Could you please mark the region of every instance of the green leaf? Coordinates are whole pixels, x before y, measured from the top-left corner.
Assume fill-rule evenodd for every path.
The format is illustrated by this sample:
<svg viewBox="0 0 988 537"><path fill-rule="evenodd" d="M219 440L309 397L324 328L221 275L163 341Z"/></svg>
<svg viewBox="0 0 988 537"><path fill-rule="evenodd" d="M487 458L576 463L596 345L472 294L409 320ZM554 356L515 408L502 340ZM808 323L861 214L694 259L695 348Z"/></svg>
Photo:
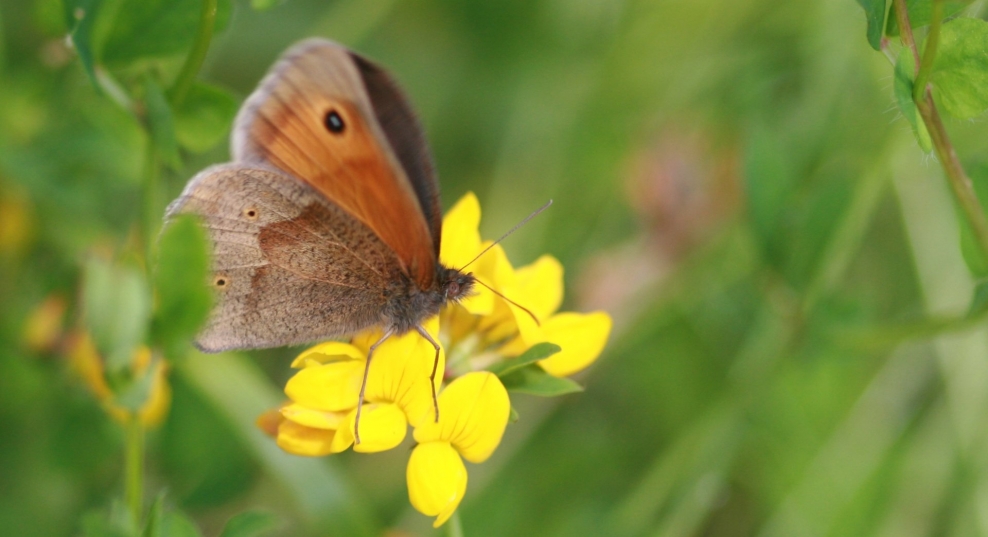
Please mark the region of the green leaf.
<svg viewBox="0 0 988 537"><path fill-rule="evenodd" d="M183 147L193 152L203 152L213 147L226 137L239 106L238 102L229 92L217 87L197 82L192 87L175 113L174 121L177 140Z"/></svg>
<svg viewBox="0 0 988 537"><path fill-rule="evenodd" d="M509 424L517 422L520 418L520 416L516 409L512 406L510 407L509 420Z"/></svg>
<svg viewBox="0 0 988 537"><path fill-rule="evenodd" d="M145 79L145 101L147 108L147 119L152 140L156 151L162 161L174 169L179 168L181 163L175 129L173 113L162 88L152 77L148 76Z"/></svg>
<svg viewBox="0 0 988 537"><path fill-rule="evenodd" d="M536 344L531 347L519 356L496 363L489 367L488 371L492 372L501 377L521 368L553 355L561 351L560 347L552 343L545 342Z"/></svg>
<svg viewBox="0 0 988 537"><path fill-rule="evenodd" d="M907 0L906 5L910 26L915 29L931 24L933 0ZM944 2L944 17L952 15L961 11L970 4L972 0L953 0ZM898 21L894 11L894 3L889 6L887 23L885 33L890 36L899 36L899 31Z"/></svg>
<svg viewBox="0 0 988 537"><path fill-rule="evenodd" d="M135 349L144 342L151 311L151 294L143 272L134 267L123 265L115 265L103 260L93 259L87 264L83 285L83 306L86 323L98 350L104 358L109 372L119 371L129 364Z"/></svg>
<svg viewBox="0 0 988 537"><path fill-rule="evenodd" d="M177 345L184 345L191 339L208 317L213 301L212 292L206 284L208 278L210 261L206 234L197 219L191 215L180 215L169 222L162 232L159 242L159 251L154 283L158 305L152 325L152 340L167 350L171 350Z"/></svg>
<svg viewBox="0 0 988 537"><path fill-rule="evenodd" d="M931 81L936 90L934 94L946 112L960 119L971 119L988 110L988 22L979 19L967 18L960 18L945 23L942 28L940 45L931 75Z"/></svg>
<svg viewBox="0 0 988 537"><path fill-rule="evenodd" d="M80 60L82 66L94 87L99 88L95 73L95 59L93 51L93 29L98 16L102 0L66 0L64 4L66 19L66 26L71 29L69 36Z"/></svg>
<svg viewBox="0 0 988 537"><path fill-rule="evenodd" d="M869 43L874 50L880 50L883 24L886 11L885 6L886 0L857 0L858 4L864 9L867 22L867 30L866 35Z"/></svg>
<svg viewBox="0 0 988 537"><path fill-rule="evenodd" d="M121 65L143 58L158 58L187 53L195 39L200 22L201 0L124 0L103 47L102 60L108 64ZM219 0L215 22L214 32L221 31L228 23L232 7L232 0Z"/></svg>
<svg viewBox="0 0 988 537"><path fill-rule="evenodd" d="M226 523L219 537L251 537L263 535L278 525L279 521L277 517L269 513L258 511L248 511L234 516Z"/></svg>
<svg viewBox="0 0 988 537"><path fill-rule="evenodd" d="M547 373L536 364L531 364L499 378L507 390L515 392L539 396L550 397L583 391L582 387L574 381L566 378L555 377Z"/></svg>
<svg viewBox="0 0 988 537"><path fill-rule="evenodd" d="M179 512L170 512L165 517L162 526L162 531L161 535L164 537L203 537L197 526L186 516Z"/></svg>
<svg viewBox="0 0 988 537"><path fill-rule="evenodd" d="M268 10L281 4L286 0L251 0L251 7L257 11L261 11Z"/></svg>
<svg viewBox="0 0 988 537"><path fill-rule="evenodd" d="M908 49L903 49L900 53L895 66L894 91L899 109L910 125L920 147L923 151L928 152L932 150L931 138L913 99L914 61L912 54Z"/></svg>

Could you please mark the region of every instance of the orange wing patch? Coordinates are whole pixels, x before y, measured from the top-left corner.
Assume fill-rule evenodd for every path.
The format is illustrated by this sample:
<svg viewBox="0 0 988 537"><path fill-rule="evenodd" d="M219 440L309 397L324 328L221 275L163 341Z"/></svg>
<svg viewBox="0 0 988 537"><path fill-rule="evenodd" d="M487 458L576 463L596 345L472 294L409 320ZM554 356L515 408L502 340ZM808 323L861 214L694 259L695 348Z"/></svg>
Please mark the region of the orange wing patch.
<svg viewBox="0 0 988 537"><path fill-rule="evenodd" d="M403 264L406 273L423 289L431 288L435 274L435 251L423 211L406 174L378 124L361 79L346 49L325 41L310 41L302 45L278 64L248 101L237 118L233 146L235 160L270 164L310 184L330 201L348 212L372 229L396 254Z"/></svg>

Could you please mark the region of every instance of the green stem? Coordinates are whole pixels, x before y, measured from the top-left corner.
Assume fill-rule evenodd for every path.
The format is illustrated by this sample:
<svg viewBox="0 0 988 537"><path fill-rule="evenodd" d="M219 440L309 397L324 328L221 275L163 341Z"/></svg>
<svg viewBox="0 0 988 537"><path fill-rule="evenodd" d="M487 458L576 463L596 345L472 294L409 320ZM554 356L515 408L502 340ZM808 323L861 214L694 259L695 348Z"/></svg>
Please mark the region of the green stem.
<svg viewBox="0 0 988 537"><path fill-rule="evenodd" d="M184 100L194 81L203 63L209 48L214 29L217 10L217 0L202 0L200 20L197 34L192 48L180 72L173 85L168 92L168 96L173 108L178 108Z"/></svg>
<svg viewBox="0 0 988 537"><path fill-rule="evenodd" d="M911 26L908 18L908 14L905 0L894 0L894 9L897 19L899 25L900 33L903 42L911 51L916 62L914 72L918 72L920 67L920 58L917 47L915 43Z"/></svg>
<svg viewBox="0 0 988 537"><path fill-rule="evenodd" d="M143 485L144 431L143 425L137 417L133 415L126 425L125 470L125 488L124 495L126 504L135 522L139 525L143 517Z"/></svg>
<svg viewBox="0 0 988 537"><path fill-rule="evenodd" d="M942 23L943 13L943 0L933 0L932 15L931 25L927 36L923 54L918 72L913 89L913 100L917 102L924 99L927 85L936 57Z"/></svg>
<svg viewBox="0 0 988 537"><path fill-rule="evenodd" d="M459 515L459 511L454 511L454 512L446 523L446 533L448 537L464 537L464 534L461 521Z"/></svg>
<svg viewBox="0 0 988 537"><path fill-rule="evenodd" d="M928 131L936 154L944 170L954 196L973 232L982 257L988 260L988 220L974 190L972 181L967 175L961 164L933 100L929 87L920 87L918 83L914 89L914 101ZM903 42L913 53L917 63L917 72L921 72L925 64L927 72L931 68L936 50L936 44L932 50L927 46L928 59L925 55L921 64L906 10L905 0L893 0ZM938 34L942 16L942 6L937 8L941 0L936 0L934 6L934 25ZM919 98L916 98L916 89L920 89Z"/></svg>

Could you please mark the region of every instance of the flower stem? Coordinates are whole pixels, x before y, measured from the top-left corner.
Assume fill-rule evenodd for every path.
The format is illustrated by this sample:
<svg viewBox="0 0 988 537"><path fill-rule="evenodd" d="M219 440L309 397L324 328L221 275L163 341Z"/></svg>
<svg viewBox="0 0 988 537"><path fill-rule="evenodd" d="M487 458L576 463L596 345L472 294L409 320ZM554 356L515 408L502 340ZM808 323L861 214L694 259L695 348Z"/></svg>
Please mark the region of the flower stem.
<svg viewBox="0 0 988 537"><path fill-rule="evenodd" d="M144 442L144 428L138 417L133 416L126 425L125 468L125 489L124 493L125 501L135 523L139 524L143 517L143 474Z"/></svg>
<svg viewBox="0 0 988 537"><path fill-rule="evenodd" d="M927 83L936 52L943 12L941 0L934 0L933 20L924 56L921 63L906 9L905 0L893 0L903 42L912 52L917 63L917 83L914 87L913 99L928 131L936 154L944 170L954 196L973 232L982 257L988 260L988 220L974 190L972 181L967 175L961 164L933 100L932 95Z"/></svg>
<svg viewBox="0 0 988 537"><path fill-rule="evenodd" d="M203 63L209 48L214 29L217 10L217 0L202 0L200 18L198 30L193 46L188 55L177 78L168 92L169 100L173 108L178 108L186 97Z"/></svg>
<svg viewBox="0 0 988 537"><path fill-rule="evenodd" d="M448 537L464 537L464 534L458 510L454 512L446 523L446 533Z"/></svg>
<svg viewBox="0 0 988 537"><path fill-rule="evenodd" d="M917 103L925 98L925 92L936 56L939 41L943 15L943 0L933 0L931 25L927 35L923 54L913 89L913 99Z"/></svg>

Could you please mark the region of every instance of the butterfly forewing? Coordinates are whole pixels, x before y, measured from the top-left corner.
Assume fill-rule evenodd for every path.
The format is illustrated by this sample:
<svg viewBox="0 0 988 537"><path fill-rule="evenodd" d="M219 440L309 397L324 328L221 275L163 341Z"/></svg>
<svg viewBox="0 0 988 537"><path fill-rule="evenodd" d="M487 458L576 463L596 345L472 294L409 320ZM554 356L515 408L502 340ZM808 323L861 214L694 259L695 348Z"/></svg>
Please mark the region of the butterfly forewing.
<svg viewBox="0 0 988 537"><path fill-rule="evenodd" d="M404 272L422 289L429 289L433 284L438 246L438 195L430 159L425 148L416 157L413 148L422 142L420 130L406 103L389 79L376 77L371 64L362 71L348 49L324 40L310 40L290 49L245 104L235 123L233 141L234 160L248 164L274 166L309 184L331 204L347 212L372 230L396 255ZM365 77L371 81L379 102L392 103L392 111L385 114L384 125L390 125L387 133L381 124L365 85ZM417 135L398 136L395 122L406 123L411 120ZM403 163L408 163L416 172L406 172ZM401 157L390 146L397 144Z"/></svg>

